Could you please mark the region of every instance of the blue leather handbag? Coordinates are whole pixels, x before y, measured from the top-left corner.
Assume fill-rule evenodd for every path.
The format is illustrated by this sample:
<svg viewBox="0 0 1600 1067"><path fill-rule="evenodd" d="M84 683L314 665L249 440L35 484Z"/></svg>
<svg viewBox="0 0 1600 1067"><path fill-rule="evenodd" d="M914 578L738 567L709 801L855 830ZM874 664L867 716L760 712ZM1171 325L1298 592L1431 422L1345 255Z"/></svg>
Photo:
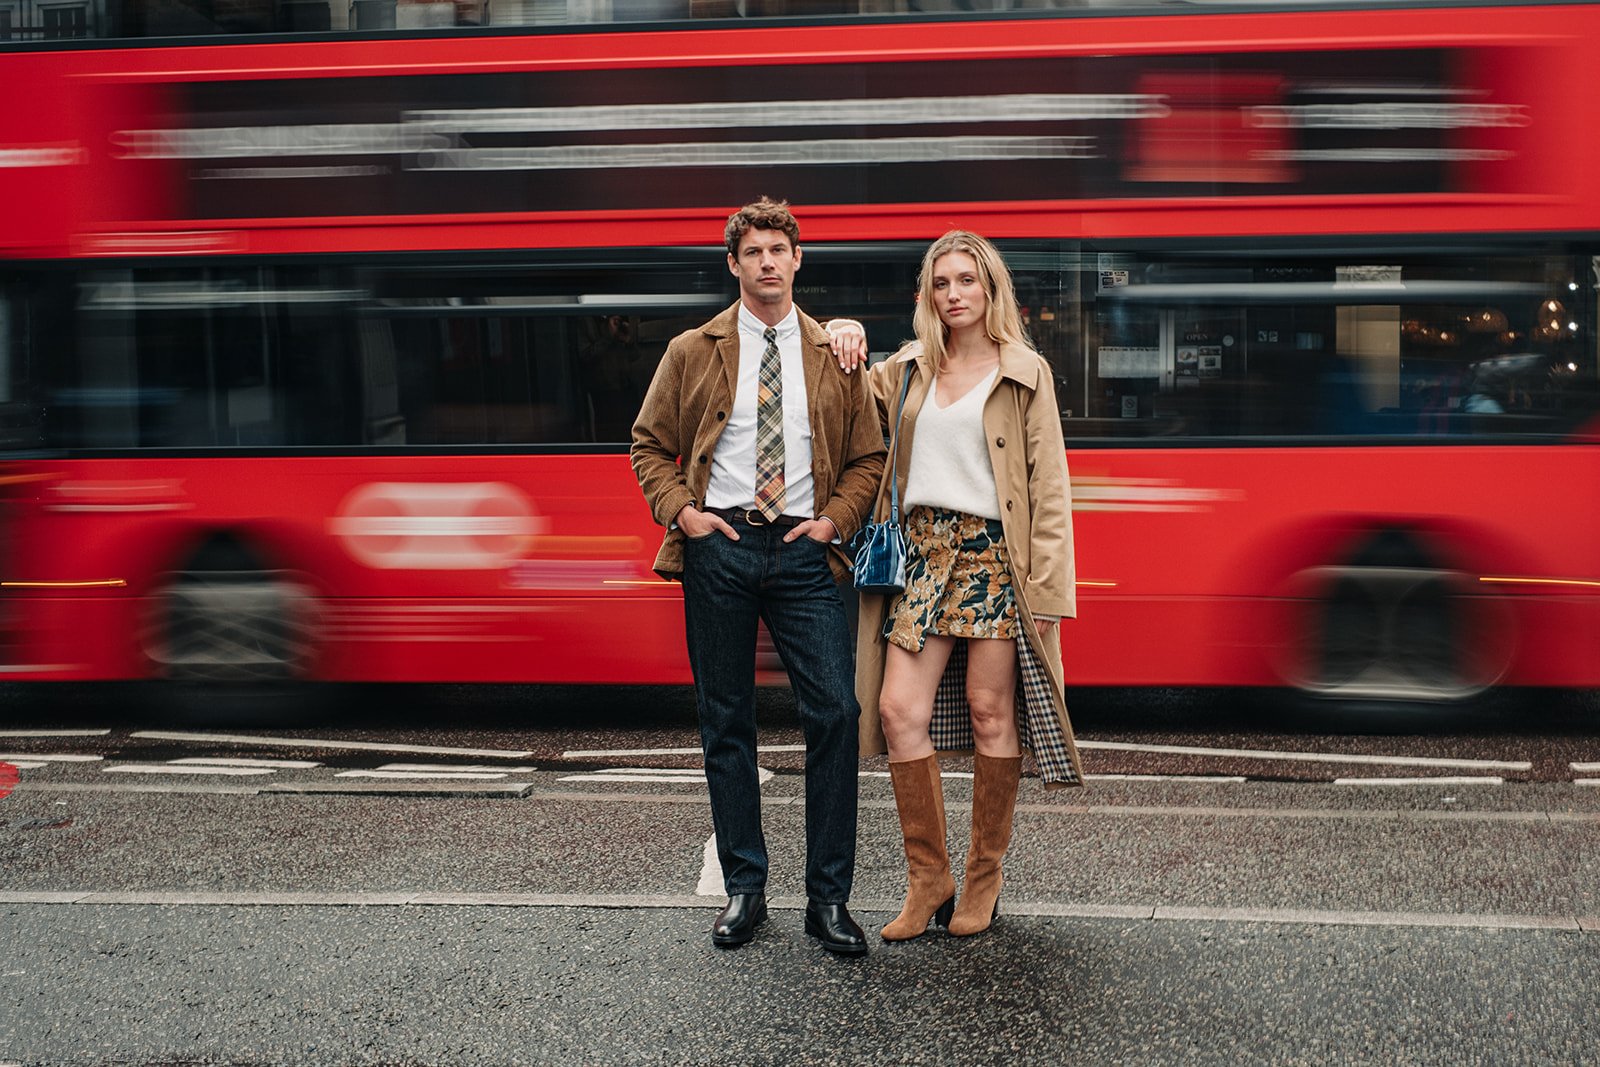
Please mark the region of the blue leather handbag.
<svg viewBox="0 0 1600 1067"><path fill-rule="evenodd" d="M907 545L899 520L898 480L895 474L899 424L908 392L911 370L909 366L905 369L899 405L894 419L887 465L891 489L891 512L887 521L867 523L856 536L853 578L855 587L862 592L887 595L902 592L906 583Z"/></svg>

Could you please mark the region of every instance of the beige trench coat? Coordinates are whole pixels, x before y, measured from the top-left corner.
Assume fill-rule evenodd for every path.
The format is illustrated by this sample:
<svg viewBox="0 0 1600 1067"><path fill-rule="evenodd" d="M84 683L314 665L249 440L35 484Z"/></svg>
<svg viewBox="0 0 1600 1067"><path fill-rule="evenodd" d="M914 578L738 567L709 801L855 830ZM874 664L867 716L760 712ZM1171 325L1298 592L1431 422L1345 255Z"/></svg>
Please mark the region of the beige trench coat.
<svg viewBox="0 0 1600 1067"><path fill-rule="evenodd" d="M1059 623L1048 625L1042 638L1034 625L1034 613L1071 619L1077 613L1070 494L1061 426L1050 367L1038 353L1017 344L1002 347L999 372L983 407L984 430L997 487L1006 547L1011 564L1024 642L1019 647L1018 710L1024 749L1033 752L1047 787L1082 785L1082 771L1065 704ZM930 362L915 344L871 370L871 382L884 426L897 406L904 373L913 375L899 424L900 436L893 471L884 470L874 508L874 521L885 521L890 511L890 476L897 479L903 500L918 413L933 381ZM860 735L862 755L886 753L877 700L882 686L887 640L881 635L890 597L863 593L860 597L857 655L857 695L862 708ZM934 742L940 751L971 751L970 711L966 703L964 644L959 642L935 700Z"/></svg>

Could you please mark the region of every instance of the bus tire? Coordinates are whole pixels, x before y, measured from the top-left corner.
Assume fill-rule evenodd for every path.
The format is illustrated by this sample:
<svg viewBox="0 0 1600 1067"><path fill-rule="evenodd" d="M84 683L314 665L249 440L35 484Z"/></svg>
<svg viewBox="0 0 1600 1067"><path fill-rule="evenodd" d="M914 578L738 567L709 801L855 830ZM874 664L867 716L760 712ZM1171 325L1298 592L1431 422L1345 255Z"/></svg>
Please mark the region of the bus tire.
<svg viewBox="0 0 1600 1067"><path fill-rule="evenodd" d="M303 697L315 670L321 626L320 598L311 583L295 571L271 567L237 537L218 533L189 555L181 569L161 575L153 585L143 626L142 646L150 677L159 682L160 699L169 706L221 713L230 700L245 706L286 705L292 694Z"/></svg>
<svg viewBox="0 0 1600 1067"><path fill-rule="evenodd" d="M1334 564L1302 570L1291 579L1293 601L1300 606L1296 645L1290 651L1286 680L1301 696L1329 709L1436 711L1448 706L1464 706L1487 691L1503 676L1510 657L1503 622L1490 599L1477 594L1472 576L1443 563L1419 534L1401 528L1374 531L1346 558Z"/></svg>

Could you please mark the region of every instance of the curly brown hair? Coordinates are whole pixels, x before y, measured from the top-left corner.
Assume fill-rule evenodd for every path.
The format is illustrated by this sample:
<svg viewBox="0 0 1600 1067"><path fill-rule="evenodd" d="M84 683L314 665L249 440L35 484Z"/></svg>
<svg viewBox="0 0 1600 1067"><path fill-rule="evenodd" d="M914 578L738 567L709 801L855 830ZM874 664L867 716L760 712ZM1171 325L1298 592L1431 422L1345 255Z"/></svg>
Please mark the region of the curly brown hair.
<svg viewBox="0 0 1600 1067"><path fill-rule="evenodd" d="M788 201L776 201L764 195L758 200L743 207L729 217L725 229L725 243L730 254L737 256L739 243L751 229L780 230L788 237L792 247L798 247L799 226L789 209Z"/></svg>

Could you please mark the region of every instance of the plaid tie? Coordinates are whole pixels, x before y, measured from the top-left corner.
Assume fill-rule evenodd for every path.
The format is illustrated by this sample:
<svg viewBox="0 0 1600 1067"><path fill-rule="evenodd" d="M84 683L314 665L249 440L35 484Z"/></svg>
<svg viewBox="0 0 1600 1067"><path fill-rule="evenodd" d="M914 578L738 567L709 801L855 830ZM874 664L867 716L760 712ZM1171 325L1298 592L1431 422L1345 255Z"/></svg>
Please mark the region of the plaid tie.
<svg viewBox="0 0 1600 1067"><path fill-rule="evenodd" d="M757 432L755 501L757 510L770 521L781 514L785 505L785 457L783 427L781 359L776 341L776 329L768 327L763 334L767 343L760 363L757 399Z"/></svg>

